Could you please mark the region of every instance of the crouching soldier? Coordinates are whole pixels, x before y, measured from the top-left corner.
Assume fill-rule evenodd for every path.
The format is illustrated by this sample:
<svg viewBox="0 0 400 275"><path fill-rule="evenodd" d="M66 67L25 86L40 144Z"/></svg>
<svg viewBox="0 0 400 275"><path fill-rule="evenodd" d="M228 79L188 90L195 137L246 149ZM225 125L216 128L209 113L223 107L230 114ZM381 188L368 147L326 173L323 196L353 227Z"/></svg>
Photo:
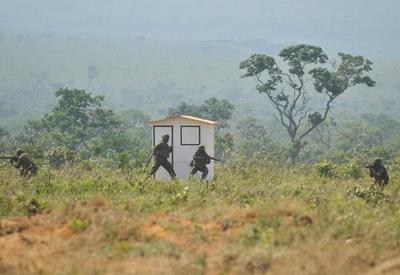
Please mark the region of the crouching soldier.
<svg viewBox="0 0 400 275"><path fill-rule="evenodd" d="M210 164L211 160L219 160L209 156L206 152L204 146L199 146L198 150L196 152L193 157L193 159L190 164L191 167L193 167L191 172L190 173L191 176L195 175L198 171L202 172L202 180L206 180L209 170L208 172L207 164Z"/></svg>
<svg viewBox="0 0 400 275"><path fill-rule="evenodd" d="M381 159L376 159L373 164L366 167L367 168L369 169L369 174L371 178L374 178L375 183L381 186L386 186L389 182L389 177L386 169L382 164L382 163Z"/></svg>
<svg viewBox="0 0 400 275"><path fill-rule="evenodd" d="M162 135L162 140L158 145L157 144L153 150L153 154L155 162L150 174L152 176L154 176L159 168L161 166L165 168L173 180L176 176L176 174L171 163L168 161L169 155L172 151L172 147L168 145L168 143L170 136L168 135L164 135L163 137Z"/></svg>
<svg viewBox="0 0 400 275"><path fill-rule="evenodd" d="M11 158L10 161L11 164L20 171L20 175L26 177L31 178L31 177L36 175L38 171L38 167L35 164L31 159L28 154L23 151L22 149L18 149L16 152L15 157Z"/></svg>

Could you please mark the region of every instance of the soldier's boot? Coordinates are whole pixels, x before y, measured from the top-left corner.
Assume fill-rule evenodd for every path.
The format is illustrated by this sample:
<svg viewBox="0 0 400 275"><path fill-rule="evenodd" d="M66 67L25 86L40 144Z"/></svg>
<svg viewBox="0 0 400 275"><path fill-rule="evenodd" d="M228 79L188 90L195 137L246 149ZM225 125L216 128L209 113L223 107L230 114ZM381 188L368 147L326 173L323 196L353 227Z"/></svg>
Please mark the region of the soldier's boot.
<svg viewBox="0 0 400 275"><path fill-rule="evenodd" d="M155 175L158 170L160 166L161 165L154 165L151 170L150 175L151 176L155 176Z"/></svg>

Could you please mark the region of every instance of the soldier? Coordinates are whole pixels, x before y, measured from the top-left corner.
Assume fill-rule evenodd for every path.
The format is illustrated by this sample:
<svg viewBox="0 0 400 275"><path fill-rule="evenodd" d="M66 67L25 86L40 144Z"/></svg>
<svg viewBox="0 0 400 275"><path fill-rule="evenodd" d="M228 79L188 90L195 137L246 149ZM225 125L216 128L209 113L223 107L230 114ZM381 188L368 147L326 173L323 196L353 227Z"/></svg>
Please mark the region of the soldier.
<svg viewBox="0 0 400 275"><path fill-rule="evenodd" d="M367 166L368 169L369 167L369 174L372 179L373 177L376 184L385 186L386 185L389 183L389 177L386 169L382 164L382 163L381 159L376 159L372 165Z"/></svg>
<svg viewBox="0 0 400 275"><path fill-rule="evenodd" d="M168 135L164 135L162 136L162 140L153 150L153 155L155 159L155 162L153 167L152 168L150 175L154 176L160 166L164 167L167 171L173 180L176 176L176 174L173 168L171 163L168 160L170 152L171 153L173 148L167 144L170 138L170 136Z"/></svg>
<svg viewBox="0 0 400 275"><path fill-rule="evenodd" d="M208 171L207 164L210 164L212 157L211 157L206 153L205 148L204 146L199 146L198 150L196 152L193 157L193 159L190 164L191 167L193 167L192 172L191 170L190 175L195 175L198 171L202 172L202 180L206 180L207 179Z"/></svg>
<svg viewBox="0 0 400 275"><path fill-rule="evenodd" d="M16 152L16 156L10 159L10 163L15 167L20 170L20 175L26 177L31 178L31 177L36 175L38 170L38 168L33 162L30 158L28 154L23 151L22 149L18 149Z"/></svg>

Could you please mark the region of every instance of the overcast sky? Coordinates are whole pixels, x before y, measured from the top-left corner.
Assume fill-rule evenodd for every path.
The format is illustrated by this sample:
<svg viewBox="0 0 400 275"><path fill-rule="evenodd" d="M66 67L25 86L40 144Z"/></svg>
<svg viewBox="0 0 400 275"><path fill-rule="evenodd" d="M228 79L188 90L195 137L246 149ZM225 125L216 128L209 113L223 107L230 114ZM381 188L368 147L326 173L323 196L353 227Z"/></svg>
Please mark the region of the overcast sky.
<svg viewBox="0 0 400 275"><path fill-rule="evenodd" d="M1 28L52 31L64 33L108 35L143 35L156 38L191 39L247 39L260 38L272 43L301 42L311 42L334 47L340 46L357 48L364 47L394 50L399 49L400 39L400 0L242 0L0 0L0 24Z"/></svg>

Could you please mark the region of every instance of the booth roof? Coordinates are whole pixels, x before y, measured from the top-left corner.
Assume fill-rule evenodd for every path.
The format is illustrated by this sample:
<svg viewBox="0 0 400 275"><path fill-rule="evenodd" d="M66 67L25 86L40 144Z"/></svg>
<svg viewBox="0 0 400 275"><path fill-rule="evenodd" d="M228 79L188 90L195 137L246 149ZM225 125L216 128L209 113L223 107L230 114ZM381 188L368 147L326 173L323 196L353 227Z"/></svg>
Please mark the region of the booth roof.
<svg viewBox="0 0 400 275"><path fill-rule="evenodd" d="M180 118L190 120L207 124L215 125L219 123L218 122L205 119L192 116L184 115L177 115L179 116L175 116L167 117L162 119L150 121L149 120L148 124L156 124L162 122L169 121L167 120L172 120Z"/></svg>

